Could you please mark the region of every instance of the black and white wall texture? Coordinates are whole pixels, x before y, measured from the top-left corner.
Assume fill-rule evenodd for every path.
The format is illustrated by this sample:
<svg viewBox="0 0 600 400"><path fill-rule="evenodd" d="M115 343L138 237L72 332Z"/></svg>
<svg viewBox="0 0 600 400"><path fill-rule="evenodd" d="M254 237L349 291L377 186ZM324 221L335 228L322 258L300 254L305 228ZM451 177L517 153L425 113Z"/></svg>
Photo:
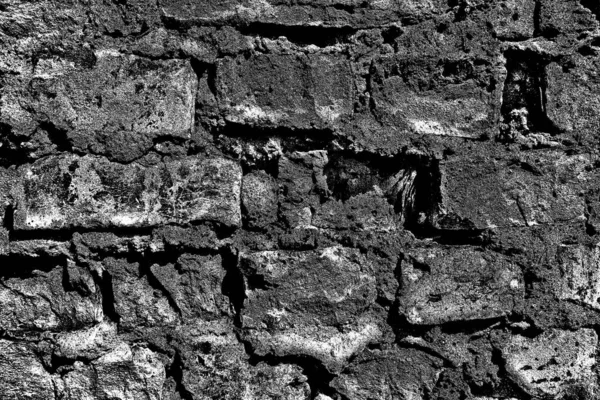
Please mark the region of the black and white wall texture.
<svg viewBox="0 0 600 400"><path fill-rule="evenodd" d="M597 0L0 0L0 400L599 400L600 396L600 4Z"/></svg>

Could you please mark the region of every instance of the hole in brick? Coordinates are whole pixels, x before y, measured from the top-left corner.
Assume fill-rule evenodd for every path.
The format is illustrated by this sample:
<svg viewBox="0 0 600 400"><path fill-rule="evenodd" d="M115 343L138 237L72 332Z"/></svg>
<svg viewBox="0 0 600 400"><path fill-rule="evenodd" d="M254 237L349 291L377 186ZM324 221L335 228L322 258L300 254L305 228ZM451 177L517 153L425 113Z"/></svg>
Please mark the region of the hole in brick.
<svg viewBox="0 0 600 400"><path fill-rule="evenodd" d="M581 0L580 3L582 6L588 9L595 15L596 19L600 21L600 2L597 1L599 0Z"/></svg>
<svg viewBox="0 0 600 400"><path fill-rule="evenodd" d="M501 110L505 123L510 125L512 129L521 131L521 133L536 132L558 133L558 129L546 115L546 79L545 68L548 61L531 52L523 51L507 51L506 56L507 77L504 86Z"/></svg>
<svg viewBox="0 0 600 400"><path fill-rule="evenodd" d="M400 28L396 26L392 26L388 28L384 30L383 30L381 34L383 38L385 44L389 44L390 45L396 49L396 39L400 36L402 32Z"/></svg>

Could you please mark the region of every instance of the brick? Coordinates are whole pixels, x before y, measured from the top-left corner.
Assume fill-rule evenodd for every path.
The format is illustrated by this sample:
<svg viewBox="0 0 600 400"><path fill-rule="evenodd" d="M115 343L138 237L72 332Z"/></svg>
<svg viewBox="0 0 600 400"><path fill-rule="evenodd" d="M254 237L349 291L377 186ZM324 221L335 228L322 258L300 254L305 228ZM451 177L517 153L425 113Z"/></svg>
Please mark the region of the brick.
<svg viewBox="0 0 600 400"><path fill-rule="evenodd" d="M581 329L574 331L570 331L555 329L550 329L534 338L530 338L519 335L514 335L502 350L509 376L523 389L529 394L535 397L568 398L569 394L579 394L580 398L592 398L597 389L595 370L598 339L596 332L591 329Z"/></svg>
<svg viewBox="0 0 600 400"><path fill-rule="evenodd" d="M239 226L241 222L240 200L241 172L239 165L229 160L189 158L149 167L134 163L125 165L111 162L102 157L66 155L47 159L22 168L23 186L22 200L15 214L15 228L19 230L46 229L64 229L76 227L135 227L154 226L166 223L184 223L203 220L214 221L230 226Z"/></svg>
<svg viewBox="0 0 600 400"><path fill-rule="evenodd" d="M159 265L155 263L151 268L152 274L165 290L176 306L184 320L196 319L207 320L213 320L232 313L229 298L222 293L222 287L226 272L222 265L221 256L201 256L185 254L180 256L176 264Z"/></svg>
<svg viewBox="0 0 600 400"><path fill-rule="evenodd" d="M36 107L39 112L47 112L51 122L58 127L85 132L93 132L98 130L115 132L121 130L137 132L143 134L167 135L181 137L189 137L191 133L197 80L189 61L179 60L156 61L134 56L121 54L112 50L100 50L95 52L96 64L90 69L74 68L67 63L46 59L40 61L34 70L35 84L42 93Z"/></svg>
<svg viewBox="0 0 600 400"><path fill-rule="evenodd" d="M3 372L0 382L0 389L3 399L10 400L33 399L42 399L55 400L52 377L42 364L31 347L24 342L14 342L2 339L0 341L0 368Z"/></svg>
<svg viewBox="0 0 600 400"><path fill-rule="evenodd" d="M534 154L526 155L519 161L503 156L493 158L481 156L454 157L441 163L441 202L437 211L432 214L432 225L442 229L499 229L509 227L544 225L559 223L578 222L585 220L585 201L583 195L592 181L586 172L586 166L592 165L590 158L585 155L569 155L556 151L541 151Z"/></svg>
<svg viewBox="0 0 600 400"><path fill-rule="evenodd" d="M312 54L306 55L258 54L250 57L226 58L218 62L216 83L218 94L218 103L226 120L237 123L252 125L275 126L304 129L329 127L352 114L353 108L352 81L349 63L339 56Z"/></svg>
<svg viewBox="0 0 600 400"><path fill-rule="evenodd" d="M368 309L375 299L375 278L369 261L358 250L331 246L320 251L293 252L289 251L271 251L242 254L240 264L246 280L247 295L242 314L242 323L248 339L254 346L258 354L289 355L309 356L321 360L330 370L339 370L350 357L381 334L379 327L368 315ZM348 328L342 333L337 329L338 324Z"/></svg>
<svg viewBox="0 0 600 400"><path fill-rule="evenodd" d="M80 151L106 155L122 162L128 162L140 157L153 146L152 138L163 137L190 138L194 122L194 111L197 86L197 78L188 60L173 60L157 61L135 56L121 54L112 50L98 50L91 56L95 62L91 68L78 67L64 60L41 59L35 68L32 88L37 92L30 100L30 106L37 118L66 138L70 145Z"/></svg>
<svg viewBox="0 0 600 400"><path fill-rule="evenodd" d="M401 262L401 285L398 293L399 313L407 319L409 323L419 325L432 325L455 321L464 321L496 318L509 314L521 302L524 295L524 282L520 269L501 256L490 252L485 252L465 246L417 248L405 253Z"/></svg>
<svg viewBox="0 0 600 400"><path fill-rule="evenodd" d="M546 37L553 37L564 34L577 34L583 31L597 29L598 25L594 15L591 10L586 8L582 5L583 1L571 0L541 0L539 6L539 28L542 34Z"/></svg>
<svg viewBox="0 0 600 400"><path fill-rule="evenodd" d="M272 24L276 26L303 26L341 28L349 26L364 27L382 26L403 19L413 21L417 21L445 10L445 4L440 1L430 1L425 3L412 0L404 0L399 2L383 1L366 2L338 0L332 1L324 0L305 2L262 0L225 1L205 0L160 0L159 4L166 17L171 20L187 24L232 24L237 21L248 23L258 22Z"/></svg>
<svg viewBox="0 0 600 400"><path fill-rule="evenodd" d="M120 344L88 365L81 363L76 363L72 369L61 377L56 377L54 381L60 399L64 398L69 400L98 398L159 400L163 398L162 393L166 377L165 365L167 361L156 353L143 346L135 345L131 346L125 343Z"/></svg>
<svg viewBox="0 0 600 400"><path fill-rule="evenodd" d="M233 321L226 319L205 322L179 327L174 336L183 366L181 380L182 387L195 399L213 398L233 400L243 398L256 399L261 398L310 399L310 388L300 366L283 362L272 365L262 362L251 364L250 357L246 352L243 344L239 342L234 331Z"/></svg>
<svg viewBox="0 0 600 400"><path fill-rule="evenodd" d="M92 325L103 320L104 316L102 305L102 297L89 272L79 267L72 267L80 272L84 281L85 290L66 290L62 283L67 279L62 266L58 265L48 272L38 271L31 277L13 277L5 279L0 289L0 329L7 331L43 330L52 331L63 331ZM21 259L20 261L29 265L33 264L35 259ZM38 261L37 268L43 267Z"/></svg>
<svg viewBox="0 0 600 400"><path fill-rule="evenodd" d="M496 60L486 59L485 52L495 51L494 44L490 44L480 31L469 32L482 43L472 44L473 49L463 50L455 41L445 41L446 35L430 32L435 26L428 27L409 29L405 35L400 36L396 54L383 56L375 59L371 68L369 79L371 88L370 93L373 111L378 121L404 134L444 136L468 138L477 138L488 135L496 125L500 110L498 104L501 96L500 87L497 83L501 81L503 72ZM439 35L439 42L422 38L429 35Z"/></svg>
<svg viewBox="0 0 600 400"><path fill-rule="evenodd" d="M429 355L414 349L403 349L393 348L389 350L377 351L366 351L353 360L352 364L344 370L340 376L334 378L332 385L336 390L347 398L362 400L377 398L422 399L434 388L440 369L440 362Z"/></svg>
<svg viewBox="0 0 600 400"><path fill-rule="evenodd" d="M600 273L599 269L600 261L600 248L597 244L593 246L579 245L571 245L563 244L558 247L557 254L557 260L560 267L561 278L557 290L559 298L571 300L589 305L591 307L600 310Z"/></svg>
<svg viewBox="0 0 600 400"><path fill-rule="evenodd" d="M573 56L572 61L572 69L554 62L547 65L545 71L547 77L546 102L546 110L548 117L558 129L576 135L575 138L579 140L586 139L592 142L597 140L597 128L600 123L600 97L598 93L600 86L600 78L598 74L598 60L590 61L587 57Z"/></svg>
<svg viewBox="0 0 600 400"><path fill-rule="evenodd" d="M278 205L278 196L279 188L274 178L262 171L256 171L244 176L242 188L242 204L244 209L246 222L250 228L263 228L277 221Z"/></svg>

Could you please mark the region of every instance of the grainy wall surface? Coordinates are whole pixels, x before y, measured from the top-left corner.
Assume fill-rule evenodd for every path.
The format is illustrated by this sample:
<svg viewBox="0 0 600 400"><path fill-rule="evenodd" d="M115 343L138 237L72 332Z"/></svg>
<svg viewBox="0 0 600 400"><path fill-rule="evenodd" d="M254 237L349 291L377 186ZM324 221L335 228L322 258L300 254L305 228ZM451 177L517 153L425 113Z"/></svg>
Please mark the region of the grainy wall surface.
<svg viewBox="0 0 600 400"><path fill-rule="evenodd" d="M0 400L203 400L207 399L428 400L598 400L598 335L600 323L600 4L591 0L0 0Z"/></svg>

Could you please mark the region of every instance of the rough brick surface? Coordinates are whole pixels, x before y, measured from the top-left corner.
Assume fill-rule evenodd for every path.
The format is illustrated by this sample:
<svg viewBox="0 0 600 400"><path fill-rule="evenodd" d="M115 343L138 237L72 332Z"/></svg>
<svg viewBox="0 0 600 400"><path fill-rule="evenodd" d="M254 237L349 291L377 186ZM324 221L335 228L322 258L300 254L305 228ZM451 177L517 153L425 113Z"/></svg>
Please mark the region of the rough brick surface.
<svg viewBox="0 0 600 400"><path fill-rule="evenodd" d="M591 0L0 0L0 399L19 400L594 400L600 397L598 382L598 330L600 326L600 73L600 5Z"/></svg>

